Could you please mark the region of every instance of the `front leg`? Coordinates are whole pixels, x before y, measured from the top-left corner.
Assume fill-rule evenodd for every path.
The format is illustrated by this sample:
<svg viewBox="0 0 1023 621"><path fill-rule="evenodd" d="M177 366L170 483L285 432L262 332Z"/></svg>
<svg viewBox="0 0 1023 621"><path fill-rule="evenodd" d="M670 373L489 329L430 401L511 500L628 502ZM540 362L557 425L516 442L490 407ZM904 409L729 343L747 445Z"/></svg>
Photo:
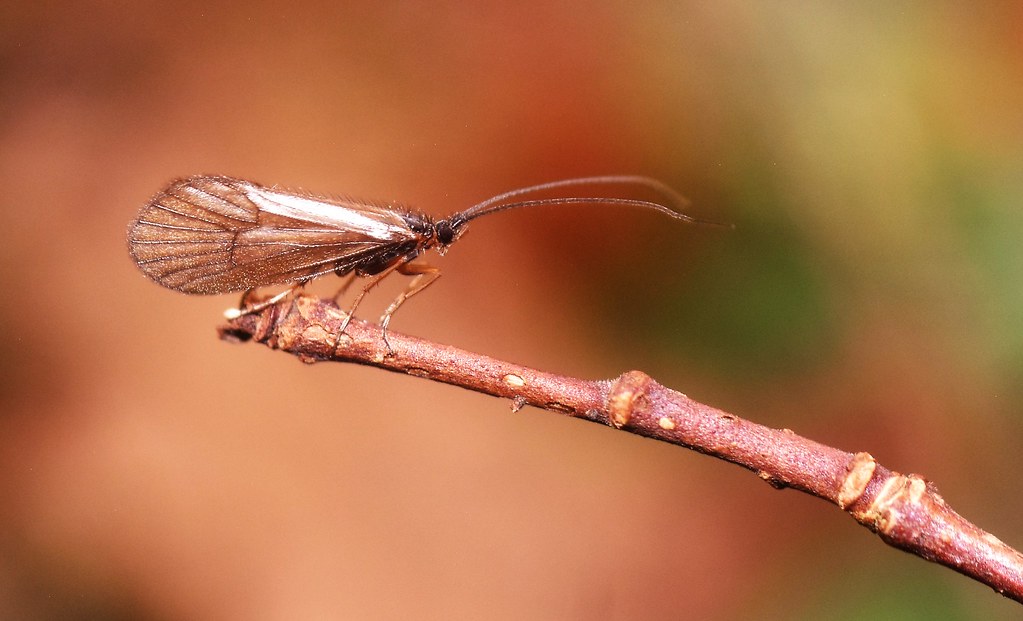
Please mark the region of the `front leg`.
<svg viewBox="0 0 1023 621"><path fill-rule="evenodd" d="M383 339L390 351L390 346L386 338L387 327L392 315L406 300L422 291L438 279L441 274L440 269L426 264L403 263L395 270L402 274L415 276L404 291L394 300L381 316L380 323L383 334Z"/></svg>

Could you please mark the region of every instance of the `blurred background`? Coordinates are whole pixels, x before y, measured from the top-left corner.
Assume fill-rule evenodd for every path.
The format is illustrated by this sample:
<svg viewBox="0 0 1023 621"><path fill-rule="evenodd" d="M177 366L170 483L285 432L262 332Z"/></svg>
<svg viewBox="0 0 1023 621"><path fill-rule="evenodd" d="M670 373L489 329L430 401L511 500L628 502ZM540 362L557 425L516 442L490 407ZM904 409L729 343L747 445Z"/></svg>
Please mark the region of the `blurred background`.
<svg viewBox="0 0 1023 621"><path fill-rule="evenodd" d="M999 619L1018 618L1019 606L946 569L887 547L833 506L793 491L777 491L731 464L594 425L409 377L348 365L306 365L260 346L220 343L214 330L237 297L186 297L146 281L127 255L124 231L139 207L173 177L210 172L320 192L405 202L440 217L507 189L573 176L635 172L663 179L691 199L691 215L735 224L734 230L680 224L651 212L587 207L508 212L478 221L445 258L427 257L445 276L395 315L391 328L555 372L597 380L635 368L710 405L850 451L869 451L887 468L926 475L960 513L1017 548L1022 547L1023 339L1023 10L1017 2L828 4L729 2L216 2L7 2L0 10L0 326L0 619ZM359 309L374 319L405 283L395 277Z"/></svg>

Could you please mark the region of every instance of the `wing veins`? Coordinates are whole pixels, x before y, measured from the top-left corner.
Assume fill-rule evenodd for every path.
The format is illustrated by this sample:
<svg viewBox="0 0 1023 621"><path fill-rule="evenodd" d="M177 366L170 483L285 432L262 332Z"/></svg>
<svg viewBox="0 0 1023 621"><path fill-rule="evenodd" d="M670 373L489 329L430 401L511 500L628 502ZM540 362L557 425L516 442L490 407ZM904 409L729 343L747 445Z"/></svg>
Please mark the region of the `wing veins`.
<svg viewBox="0 0 1023 621"><path fill-rule="evenodd" d="M243 220L231 215L227 215L213 212L202 205L196 202L174 195L169 194L167 195L182 201L195 208L196 213L188 213L174 209L160 202L156 202L150 203L154 208L165 211L171 214L184 218L208 224L225 231L236 230L236 228L229 228L214 219L209 219L198 216L201 214L210 214L242 224L252 225L250 221ZM235 203L228 201L230 204L241 207Z"/></svg>

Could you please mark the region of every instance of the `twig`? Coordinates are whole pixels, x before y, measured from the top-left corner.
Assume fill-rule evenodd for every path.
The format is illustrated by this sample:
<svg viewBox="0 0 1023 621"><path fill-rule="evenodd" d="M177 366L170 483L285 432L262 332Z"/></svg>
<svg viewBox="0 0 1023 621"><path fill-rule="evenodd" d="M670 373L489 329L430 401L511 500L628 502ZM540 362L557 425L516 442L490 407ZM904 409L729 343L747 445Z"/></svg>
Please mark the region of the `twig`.
<svg viewBox="0 0 1023 621"><path fill-rule="evenodd" d="M589 381L544 372L398 333L388 332L389 349L382 340L379 326L354 319L339 339L338 334L346 314L332 303L302 294L264 309L261 313L244 315L219 328L222 339L238 341L253 340L293 354L306 362L329 360L365 364L459 386L512 401L516 409L528 404L688 448L743 466L776 488L793 488L832 502L893 546L941 564L984 583L1005 596L1023 603L1023 555L961 517L946 504L933 485L918 475L903 475L884 468L867 452L849 453L806 439L788 430L771 429L697 402L659 384L642 372L630 371L613 380Z"/></svg>

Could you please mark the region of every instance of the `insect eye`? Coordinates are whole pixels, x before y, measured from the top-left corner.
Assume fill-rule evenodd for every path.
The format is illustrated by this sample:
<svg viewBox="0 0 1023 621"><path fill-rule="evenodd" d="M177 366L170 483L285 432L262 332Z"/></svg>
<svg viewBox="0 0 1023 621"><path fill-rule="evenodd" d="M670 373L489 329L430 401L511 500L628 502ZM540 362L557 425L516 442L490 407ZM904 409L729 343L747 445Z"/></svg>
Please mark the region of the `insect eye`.
<svg viewBox="0 0 1023 621"><path fill-rule="evenodd" d="M454 225L448 220L441 220L436 224L437 237L438 243L443 246L449 245L455 241L461 232L461 227Z"/></svg>

